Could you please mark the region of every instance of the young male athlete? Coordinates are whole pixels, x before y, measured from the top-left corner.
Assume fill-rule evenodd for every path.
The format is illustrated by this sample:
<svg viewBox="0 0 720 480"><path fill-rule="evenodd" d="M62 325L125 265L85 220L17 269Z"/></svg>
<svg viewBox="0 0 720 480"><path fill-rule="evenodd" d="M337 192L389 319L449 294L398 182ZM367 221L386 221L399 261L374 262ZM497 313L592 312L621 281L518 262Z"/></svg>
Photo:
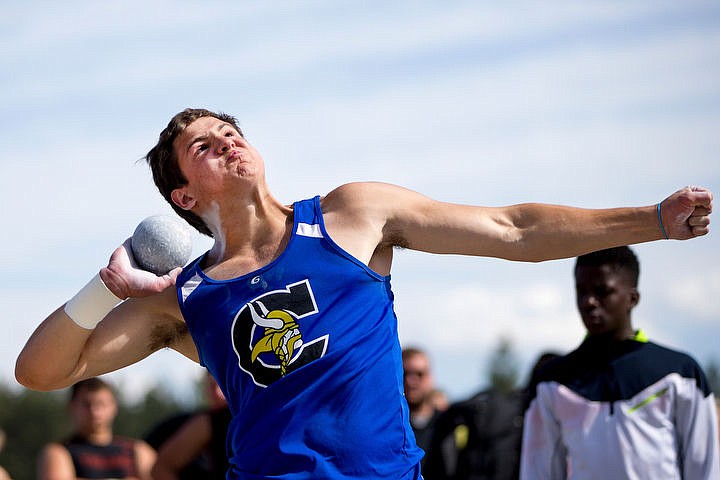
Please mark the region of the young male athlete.
<svg viewBox="0 0 720 480"><path fill-rule="evenodd" d="M530 390L531 402L525 417L520 478L529 480L566 478L587 480L596 479L678 479L710 480L720 478L720 457L714 397L704 373L694 359L689 355L649 342L643 331L632 328L631 313L641 297L638 291L639 262L629 246L600 250L577 258L575 270L577 306L588 335L576 350L547 364L542 368Z"/></svg>
<svg viewBox="0 0 720 480"><path fill-rule="evenodd" d="M397 186L380 183L353 183L338 187L326 195L284 205L275 199L266 183L263 159L244 137L233 117L204 110L186 110L174 116L147 157L159 190L177 212L200 231L215 238L211 249L182 270L160 277L132 266L127 242L113 252L109 264L74 297L49 316L31 336L17 360L16 377L24 386L44 390L61 388L83 378L108 372L137 362L160 348L170 347L207 367L223 389L233 414L228 435L231 479L285 478L290 479L353 478L418 479L421 451L415 443L403 394L403 372L389 277L394 246L429 252L498 257L517 261L536 261L568 257L612 246L669 238L688 239L708 233L713 194L702 187L684 188L655 206L593 210L536 204L491 208L442 203Z"/></svg>
<svg viewBox="0 0 720 480"><path fill-rule="evenodd" d="M113 431L115 418L118 412L115 394L109 384L98 378L89 378L72 385L68 407L73 427L72 434L62 442L53 442L46 445L38 457L37 476L38 480L107 479L150 480L152 469L156 459L156 451L143 440L116 435Z"/></svg>

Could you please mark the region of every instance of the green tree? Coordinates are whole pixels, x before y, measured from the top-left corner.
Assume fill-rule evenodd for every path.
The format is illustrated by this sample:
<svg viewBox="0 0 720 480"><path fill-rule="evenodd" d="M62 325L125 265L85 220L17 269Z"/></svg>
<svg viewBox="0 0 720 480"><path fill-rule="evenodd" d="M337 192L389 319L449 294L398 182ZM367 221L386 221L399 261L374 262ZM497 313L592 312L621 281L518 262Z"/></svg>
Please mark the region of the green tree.
<svg viewBox="0 0 720 480"><path fill-rule="evenodd" d="M65 407L65 396L58 392L48 393L36 392L24 389L15 392L3 384L0 388L0 425L6 432L6 445L0 457L0 462L15 480L35 479L35 470L36 458L44 444L61 436L69 427Z"/></svg>
<svg viewBox="0 0 720 480"><path fill-rule="evenodd" d="M509 392L517 387L519 376L519 362L515 353L512 340L506 337L501 337L497 346L490 357L489 372L490 384L493 389L503 392Z"/></svg>

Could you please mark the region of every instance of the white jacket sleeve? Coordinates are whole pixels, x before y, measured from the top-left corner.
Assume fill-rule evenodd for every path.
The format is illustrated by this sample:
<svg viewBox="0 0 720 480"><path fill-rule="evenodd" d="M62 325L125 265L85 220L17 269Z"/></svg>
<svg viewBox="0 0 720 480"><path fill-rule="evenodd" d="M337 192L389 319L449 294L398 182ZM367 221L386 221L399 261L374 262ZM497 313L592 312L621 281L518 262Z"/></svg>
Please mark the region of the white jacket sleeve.
<svg viewBox="0 0 720 480"><path fill-rule="evenodd" d="M557 386L552 382L542 383L537 386L537 393L525 414L522 446L520 476L520 480L554 480L567 478L567 451L563 443L561 432L561 426L554 413L552 406L553 389Z"/></svg>
<svg viewBox="0 0 720 480"><path fill-rule="evenodd" d="M686 379L678 389L676 400L676 428L683 471L683 478L702 480L720 479L720 441L718 437L718 422L714 396L711 394L705 395L703 391L697 387L694 379Z"/></svg>

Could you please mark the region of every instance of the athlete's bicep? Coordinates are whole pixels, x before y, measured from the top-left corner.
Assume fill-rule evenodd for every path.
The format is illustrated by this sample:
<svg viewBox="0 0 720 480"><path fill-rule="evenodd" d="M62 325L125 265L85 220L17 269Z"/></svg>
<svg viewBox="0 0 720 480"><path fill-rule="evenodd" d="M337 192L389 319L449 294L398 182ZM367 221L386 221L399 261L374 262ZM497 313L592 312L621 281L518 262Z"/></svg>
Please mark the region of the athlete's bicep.
<svg viewBox="0 0 720 480"><path fill-rule="evenodd" d="M110 312L96 328L87 343L80 368L86 371L85 376L100 375L136 363L161 348L172 348L196 361L197 355L178 307L175 289L171 287L158 294L147 297L129 299Z"/></svg>
<svg viewBox="0 0 720 480"><path fill-rule="evenodd" d="M323 211L327 230L336 243L367 265L373 264L375 271L388 271L392 260L392 247L396 246L435 253L449 253L480 254L487 250L505 231L493 209L440 202L414 191L395 185L377 182L346 184L330 192L322 201Z"/></svg>

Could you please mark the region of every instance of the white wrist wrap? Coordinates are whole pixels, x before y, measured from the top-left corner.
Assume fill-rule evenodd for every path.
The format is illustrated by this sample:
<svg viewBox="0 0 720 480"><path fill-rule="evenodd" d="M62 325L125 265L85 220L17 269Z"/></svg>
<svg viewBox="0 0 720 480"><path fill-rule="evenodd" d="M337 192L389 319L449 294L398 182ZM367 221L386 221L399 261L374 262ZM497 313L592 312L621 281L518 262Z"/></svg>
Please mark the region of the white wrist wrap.
<svg viewBox="0 0 720 480"><path fill-rule="evenodd" d="M73 297L65 304L64 309L65 313L79 326L86 329L94 329L97 325L115 306L119 304L122 300L114 295L106 286L98 273Z"/></svg>

